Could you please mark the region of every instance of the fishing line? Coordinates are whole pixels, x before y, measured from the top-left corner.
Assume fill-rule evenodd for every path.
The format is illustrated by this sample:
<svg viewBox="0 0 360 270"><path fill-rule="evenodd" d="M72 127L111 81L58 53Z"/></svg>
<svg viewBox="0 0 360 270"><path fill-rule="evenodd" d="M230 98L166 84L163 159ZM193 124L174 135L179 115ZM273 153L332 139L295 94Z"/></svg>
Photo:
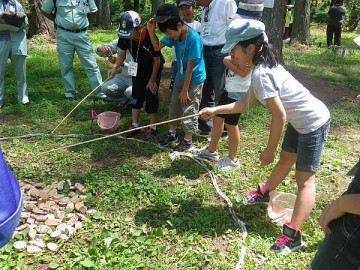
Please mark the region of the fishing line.
<svg viewBox="0 0 360 270"><path fill-rule="evenodd" d="M102 83L96 87L90 92L75 106L61 121L51 132L51 133L55 133L54 132L68 117L80 104L94 92L100 87L109 79L111 78L109 77L105 80Z"/></svg>

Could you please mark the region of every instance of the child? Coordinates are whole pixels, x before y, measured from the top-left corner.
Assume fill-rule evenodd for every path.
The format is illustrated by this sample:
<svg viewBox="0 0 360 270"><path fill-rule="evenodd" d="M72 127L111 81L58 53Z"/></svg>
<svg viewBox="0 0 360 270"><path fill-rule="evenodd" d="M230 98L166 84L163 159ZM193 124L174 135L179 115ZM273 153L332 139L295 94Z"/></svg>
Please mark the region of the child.
<svg viewBox="0 0 360 270"><path fill-rule="evenodd" d="M194 0L181 0L178 5L180 16L186 25L190 26L192 28L197 32L200 34L201 30L201 23L195 20L194 21L193 15L195 4ZM174 82L176 77L177 69L177 63L175 51L173 51L173 59L171 67L171 72L170 86L169 88L171 92L173 89Z"/></svg>
<svg viewBox="0 0 360 270"><path fill-rule="evenodd" d="M227 157L221 159L215 166L220 170L225 171L238 169L241 165L237 156L237 149L240 142L240 134L238 124L240 113L235 114L229 114L217 115L213 117L213 129L211 135L211 140L209 146L203 149L199 152L199 156L213 160L219 160L219 155L217 151L217 146L224 128L224 122L228 133L229 147L229 152ZM238 66L234 59L234 55L233 54L224 58L224 65L227 67L225 79L225 86L224 91L219 101L219 105L223 105L231 103L244 98L249 88L251 81L251 71L247 68ZM237 12L234 16L235 18L246 19L244 18L259 20L261 19L262 13L264 6L262 3L254 4L256 3L244 3L240 2L238 8Z"/></svg>
<svg viewBox="0 0 360 270"><path fill-rule="evenodd" d="M164 4L158 8L155 18L149 20L148 25L149 32L154 48L160 50L165 46L171 47L174 46L177 59L177 63L178 69L171 98L169 109L169 118L173 119L190 115L197 114L199 110L199 106L201 99L203 83L205 79L205 67L202 53L203 49L201 38L195 30L188 26L180 19L179 12L176 6L168 4ZM190 118L180 122L181 123L185 133L184 137L175 148L178 151L186 151L192 144L192 136L197 130L197 118ZM167 138L161 145L165 146L169 146L177 141L176 135L176 131L179 121L170 123L170 129ZM166 36L159 42L155 34L155 28L157 22L159 28Z"/></svg>
<svg viewBox="0 0 360 270"><path fill-rule="evenodd" d="M150 126L156 123L158 108L158 88L160 81L160 76L164 60L160 52L155 50L152 45L149 35L146 29L141 26L141 18L139 14L133 11L128 11L123 13L119 20L119 27L118 32L119 38L118 45L121 51L112 69L108 70L108 76L112 78L116 73L117 69L122 65L126 57L126 50L129 50L133 59L129 64L128 71L132 78L132 82L133 86L131 103L132 107L132 123L129 128L130 130L139 127L139 113L145 101L145 110L150 116ZM149 140L158 133L155 125L146 129L143 140ZM127 137L132 137L141 131L137 130L128 133Z"/></svg>
<svg viewBox="0 0 360 270"><path fill-rule="evenodd" d="M330 114L326 106L316 98L289 73L279 64L278 59L264 35L265 27L263 23L253 20L239 20L232 21L226 33L226 42L222 52L232 52L238 65L246 63L254 67L250 89L244 99L231 104L210 108L205 108L199 113L203 116L212 116L216 114L245 112L255 104L256 99L268 107L272 115L269 138L267 146L260 156L261 165L270 164L274 159L275 152L287 119L288 123L283 142L279 160L266 182L259 185L257 189L246 194L247 202L251 204L269 202L269 192L274 190L289 173L294 163L296 163L296 179L298 187L298 194L290 224L283 224L283 234L277 238L270 248L274 252L283 254L301 248L301 237L300 228L309 214L315 201L315 174L318 168L324 143L327 137L330 126Z"/></svg>

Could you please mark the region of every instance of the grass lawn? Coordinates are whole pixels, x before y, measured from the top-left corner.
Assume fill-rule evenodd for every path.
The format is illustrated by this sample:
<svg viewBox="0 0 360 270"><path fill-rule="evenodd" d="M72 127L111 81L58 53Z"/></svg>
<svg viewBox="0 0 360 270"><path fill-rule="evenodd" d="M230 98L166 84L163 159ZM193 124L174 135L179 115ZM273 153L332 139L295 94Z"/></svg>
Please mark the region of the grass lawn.
<svg viewBox="0 0 360 270"><path fill-rule="evenodd" d="M48 183L69 179L83 184L88 190L85 206L99 210L67 241L62 243L58 251L32 255L12 250L12 243L24 237L20 235L0 250L0 269L66 269L235 269L242 248L247 247L242 269L307 269L323 236L317 221L324 206L342 194L352 178L344 176L358 160L360 153L360 103L352 99L339 97L338 101L330 107L332 118L332 131L326 144L321 164L321 169L317 175L317 196L314 208L302 229L305 245L302 249L285 257L275 255L267 250L282 230L269 220L265 206L246 206L240 201L243 194L253 189L269 175L274 165L259 167L258 154L266 146L270 116L266 108L258 104L249 112L242 115L240 120L241 142L238 152L241 159L241 169L227 173L216 172L212 163L208 167L215 171L219 187L230 199L239 218L246 223L248 234L244 243L242 230L235 224L226 204L218 195L206 170L191 160L185 157L172 161L167 152L156 147L155 143L168 131L166 126L160 126L160 135L149 143L113 138L43 155L39 154L44 151L94 138L100 129L91 130L90 109L94 106L91 99L84 101L53 135L48 134L78 102L64 100L64 91L54 44L43 37L38 37L29 43L28 72L28 83L31 105L26 107L16 103L16 84L10 62L6 73L5 106L0 112L0 143L6 160L19 180L35 183L41 182ZM360 90L358 71L360 55L354 44L351 56L339 57L329 49L314 47L310 48L286 47L284 52L287 65L292 69L329 80L354 90ZM82 98L91 90L85 73L76 57L74 68L77 90ZM94 30L89 32L93 45L116 38L116 32ZM296 193L293 171L279 187L279 191ZM120 131L125 130L130 122L131 113L128 109L121 111ZM96 111L118 110L115 104L108 104L100 101L95 104ZM160 122L167 119L167 102L162 102L159 117ZM24 139L16 138L5 140L1 138L36 133L44 135ZM108 65L105 59L97 58L105 79ZM351 44L354 33L343 33L343 44ZM221 142L219 148L222 157L227 154L227 142ZM163 84L160 94L163 101L168 94L167 85ZM201 147L207 144L205 138L198 138L196 146ZM77 138L56 136L62 134L81 134ZM324 34L314 29L319 40L325 41ZM142 112L141 123L147 123L147 116ZM168 49L165 56L168 62L172 53Z"/></svg>

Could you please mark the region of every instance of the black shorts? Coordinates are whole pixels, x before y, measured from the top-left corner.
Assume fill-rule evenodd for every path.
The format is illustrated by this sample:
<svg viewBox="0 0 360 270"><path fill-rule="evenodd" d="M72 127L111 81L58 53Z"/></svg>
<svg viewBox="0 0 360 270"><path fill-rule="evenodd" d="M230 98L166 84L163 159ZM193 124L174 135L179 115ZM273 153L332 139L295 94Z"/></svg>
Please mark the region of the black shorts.
<svg viewBox="0 0 360 270"><path fill-rule="evenodd" d="M217 114L216 116L223 118L224 118L224 123L230 125L237 125L240 118L241 113L236 113L232 114ZM224 91L219 101L218 106L221 105L225 105L230 104L237 101L238 100L233 99L228 97L228 92L226 91Z"/></svg>
<svg viewBox="0 0 360 270"><path fill-rule="evenodd" d="M145 111L150 114L158 112L159 104L158 93L157 91L155 95L148 89L146 87L151 77L151 71L138 70L136 77L132 77L132 95L131 104L133 109L141 109L145 101L146 101L145 107ZM161 66L157 76L156 83L159 87L160 82L162 66Z"/></svg>

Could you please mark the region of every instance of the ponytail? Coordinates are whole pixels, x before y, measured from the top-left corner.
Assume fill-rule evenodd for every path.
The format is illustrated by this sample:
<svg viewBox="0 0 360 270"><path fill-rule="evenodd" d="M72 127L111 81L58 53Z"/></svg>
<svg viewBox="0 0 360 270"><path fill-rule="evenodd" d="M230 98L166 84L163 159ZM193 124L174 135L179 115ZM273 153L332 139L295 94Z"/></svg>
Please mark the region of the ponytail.
<svg viewBox="0 0 360 270"><path fill-rule="evenodd" d="M258 50L253 57L253 61L254 65L264 64L264 65L269 67L272 68L278 66L279 62L279 59L272 45L268 43L268 39L265 33L262 34L252 39L251 39L239 42L238 45L245 48L249 46L250 44L254 44L258 49Z"/></svg>

